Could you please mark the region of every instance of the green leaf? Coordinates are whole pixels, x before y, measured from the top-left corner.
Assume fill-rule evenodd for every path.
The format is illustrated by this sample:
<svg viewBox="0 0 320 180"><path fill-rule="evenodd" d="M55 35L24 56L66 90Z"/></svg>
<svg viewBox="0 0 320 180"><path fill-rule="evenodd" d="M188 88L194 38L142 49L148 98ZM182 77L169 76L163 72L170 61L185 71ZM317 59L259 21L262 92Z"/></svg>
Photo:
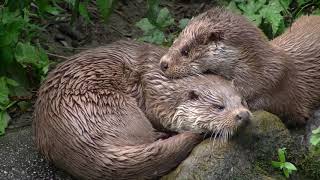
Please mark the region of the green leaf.
<svg viewBox="0 0 320 180"><path fill-rule="evenodd" d="M9 103L5 108L6 109L8 109L16 103L18 101L13 101Z"/></svg>
<svg viewBox="0 0 320 180"><path fill-rule="evenodd" d="M6 78L6 82L8 86L9 85L16 87L19 85L15 80L8 78Z"/></svg>
<svg viewBox="0 0 320 180"><path fill-rule="evenodd" d="M72 6L72 7L75 6L75 1L77 0L63 0L66 2Z"/></svg>
<svg viewBox="0 0 320 180"><path fill-rule="evenodd" d="M262 19L262 15L258 13L261 8L263 7L266 2L266 0L261 0L257 1L245 1L248 3L242 2L238 5L239 8L248 19L253 22L258 26L261 24Z"/></svg>
<svg viewBox="0 0 320 180"><path fill-rule="evenodd" d="M138 23L137 21L136 26L142 30L146 33L148 33L154 30L155 28L156 30L156 27L150 23L149 19L145 18L141 19Z"/></svg>
<svg viewBox="0 0 320 180"><path fill-rule="evenodd" d="M284 165L285 168L291 171L296 171L297 169L294 164L293 164L289 162L285 162Z"/></svg>
<svg viewBox="0 0 320 180"><path fill-rule="evenodd" d="M305 1L307 0L297 0L298 6L300 7L307 2Z"/></svg>
<svg viewBox="0 0 320 180"><path fill-rule="evenodd" d="M37 68L38 66L38 70L39 68L42 72L42 74L47 74L48 70L49 63L49 59L47 54L43 48L39 47L38 48L38 54L39 60Z"/></svg>
<svg viewBox="0 0 320 180"><path fill-rule="evenodd" d="M5 111L0 111L0 136L5 134L5 130L8 125L8 123L10 119L10 118L9 114Z"/></svg>
<svg viewBox="0 0 320 180"><path fill-rule="evenodd" d="M103 18L106 23L108 19L111 14L113 7L115 4L116 0L96 0L96 2L99 12Z"/></svg>
<svg viewBox="0 0 320 180"><path fill-rule="evenodd" d="M42 14L46 12L53 15L57 15L61 12L55 7L51 6L49 0L36 0L35 2L38 7L39 10Z"/></svg>
<svg viewBox="0 0 320 180"><path fill-rule="evenodd" d="M15 43L18 39L19 33L15 32L5 32L3 27L2 29L1 27L0 32L0 47L10 46L11 45Z"/></svg>
<svg viewBox="0 0 320 180"><path fill-rule="evenodd" d="M286 161L285 158L285 154L286 150L285 152L286 148L279 148L278 151L278 155L280 162L284 162L283 163Z"/></svg>
<svg viewBox="0 0 320 180"><path fill-rule="evenodd" d="M168 9L166 8L162 8L159 13L156 21L157 25L158 26L163 29L173 24L174 23L174 19L171 16Z"/></svg>
<svg viewBox="0 0 320 180"><path fill-rule="evenodd" d="M312 134L320 134L320 127L316 128L318 129L312 130Z"/></svg>
<svg viewBox="0 0 320 180"><path fill-rule="evenodd" d="M2 109L6 107L4 106L8 106L6 105L9 104L10 101L8 95L9 97L9 89L7 85L6 77L1 77L0 80L0 104L2 108L1 109L4 110L6 109Z"/></svg>
<svg viewBox="0 0 320 180"><path fill-rule="evenodd" d="M238 12L241 13L240 9L238 8L235 1L232 1L228 4L227 9L228 9L234 12Z"/></svg>
<svg viewBox="0 0 320 180"><path fill-rule="evenodd" d="M19 106L19 107L21 111L25 111L31 107L32 106L30 102L25 101L21 101L16 104Z"/></svg>
<svg viewBox="0 0 320 180"><path fill-rule="evenodd" d="M318 9L317 9L311 13L314 15L320 15L320 8Z"/></svg>
<svg viewBox="0 0 320 180"><path fill-rule="evenodd" d="M262 16L261 15L257 15L253 14L249 16L247 16L249 20L253 22L256 26L259 26L261 24L262 20Z"/></svg>
<svg viewBox="0 0 320 180"><path fill-rule="evenodd" d="M246 1L247 3L245 4L244 2L239 4L238 6L240 10L241 9L244 13L245 14L246 14L250 16L256 14L262 7L266 2L266 0L260 0L256 1L252 0L253 1Z"/></svg>
<svg viewBox="0 0 320 180"><path fill-rule="evenodd" d="M282 7L288 9L290 4L291 4L292 0L279 0L280 2L284 7Z"/></svg>
<svg viewBox="0 0 320 180"><path fill-rule="evenodd" d="M320 144L320 134L313 134L310 139L310 143L314 146L316 146Z"/></svg>
<svg viewBox="0 0 320 180"><path fill-rule="evenodd" d="M283 18L281 14L280 13L283 9L278 1L273 1L263 7L264 8L260 10L260 13L266 21L267 22L271 25L272 29L272 34L274 35L277 33L280 26L283 20Z"/></svg>
<svg viewBox="0 0 320 180"><path fill-rule="evenodd" d="M157 44L160 45L165 41L165 36L163 32L157 29L156 30L151 33L151 34L143 36L143 37L139 39L146 42Z"/></svg>
<svg viewBox="0 0 320 180"><path fill-rule="evenodd" d="M13 49L9 46L1 47L0 45L0 53L1 65L4 65L4 63L10 63L14 61L14 54ZM3 68L5 67L0 67ZM1 43L1 39L0 41Z"/></svg>
<svg viewBox="0 0 320 180"><path fill-rule="evenodd" d="M53 15L57 15L60 14L60 10L59 12L58 8L51 6L47 6L45 9L46 12Z"/></svg>
<svg viewBox="0 0 320 180"><path fill-rule="evenodd" d="M20 42L17 44L15 56L17 61L18 62L24 67L31 65L40 70L43 70L44 67L48 66L49 62L48 57L44 50L41 48L37 48L29 43L22 43ZM40 73L44 74L47 72L42 72Z"/></svg>
<svg viewBox="0 0 320 180"><path fill-rule="evenodd" d="M36 48L28 43L22 43L20 42L17 44L15 56L18 63L19 62L22 66L26 67L29 64L36 64L39 59L37 55Z"/></svg>
<svg viewBox="0 0 320 180"><path fill-rule="evenodd" d="M285 176L285 177L289 178L289 173L288 169L285 169L284 167L283 172Z"/></svg>
<svg viewBox="0 0 320 180"><path fill-rule="evenodd" d="M84 17L84 19L88 22L90 22L90 17L88 11L87 12L88 1L84 1L86 2L80 2L79 5L79 14Z"/></svg>
<svg viewBox="0 0 320 180"><path fill-rule="evenodd" d="M156 23L160 9L159 5L160 1L158 0L147 0L147 7L148 11L147 12L147 16L149 20L152 24L156 24L157 22Z"/></svg>
<svg viewBox="0 0 320 180"><path fill-rule="evenodd" d="M272 166L276 168L280 168L283 163L282 162L272 161Z"/></svg>
<svg viewBox="0 0 320 180"><path fill-rule="evenodd" d="M185 18L184 18L180 20L179 23L178 27L182 30L183 29L186 27L190 20L191 19Z"/></svg>

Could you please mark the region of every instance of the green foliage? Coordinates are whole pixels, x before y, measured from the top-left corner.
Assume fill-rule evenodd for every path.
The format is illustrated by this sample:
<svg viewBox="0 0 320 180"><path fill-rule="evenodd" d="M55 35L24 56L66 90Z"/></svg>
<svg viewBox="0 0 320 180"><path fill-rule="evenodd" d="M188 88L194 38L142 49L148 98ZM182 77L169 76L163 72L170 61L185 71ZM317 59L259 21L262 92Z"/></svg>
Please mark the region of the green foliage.
<svg viewBox="0 0 320 180"><path fill-rule="evenodd" d="M171 45L173 40L177 35L178 31L168 34L166 32L167 30L175 25L175 21L174 19L167 8L164 8L160 9L159 4L159 0L148 0L148 9L147 18L144 18L137 22L136 25L138 27L143 31L143 35L139 40L143 41L160 45ZM184 28L190 19L180 19L179 24L176 28L180 29L180 30Z"/></svg>
<svg viewBox="0 0 320 180"><path fill-rule="evenodd" d="M80 16L81 14L82 18L83 16L86 22L91 22L90 16L88 11L87 9L89 2L89 0L85 0L84 2L80 2L79 5L79 11L78 9Z"/></svg>
<svg viewBox="0 0 320 180"><path fill-rule="evenodd" d="M63 0L70 5L73 10L71 23L73 23L78 15L79 14L84 18L87 23L91 22L89 10L88 12L88 6L90 2L90 0L82 0L84 1L76 0ZM107 22L114 8L118 1L116 0L96 0L96 6L104 22Z"/></svg>
<svg viewBox="0 0 320 180"><path fill-rule="evenodd" d="M15 104L15 101L11 102L9 96L20 96L31 95L30 90L40 82L47 74L50 63L46 51L42 48L40 44L33 41L42 29L40 20L46 20L68 12L59 6L63 4L68 6L72 11L72 16L71 23L77 19L79 14L84 18L86 22L91 22L88 10L89 3L95 3L89 0L18 0L14 1L10 0L5 0L3 5L0 6L0 59L1 59L0 74L0 135L3 134L10 117L7 111L8 108ZM96 3L97 8L104 21L107 21L117 1L118 0L97 0ZM17 102L18 106L24 108L23 103Z"/></svg>
<svg viewBox="0 0 320 180"><path fill-rule="evenodd" d="M105 21L107 21L109 17L111 14L112 10L114 7L117 1L115 0L96 0L98 9L104 20Z"/></svg>
<svg viewBox="0 0 320 180"><path fill-rule="evenodd" d="M320 127L318 127L318 128L312 131L312 136L311 134L310 142L312 145L317 147L320 146Z"/></svg>
<svg viewBox="0 0 320 180"><path fill-rule="evenodd" d="M26 74L29 73L34 74L39 80L44 77L48 70L49 60L44 50L38 45L32 44L31 41L35 36L37 32L41 29L38 25L33 24L30 19L31 14L28 9L28 4L23 1L17 1L17 4L12 3L12 1L8 1L5 7L1 7L0 12L0 59L1 59L0 76L0 135L4 134L7 125L10 117L7 111L16 101L11 102L8 95L18 95L27 94L27 90L29 86L28 80ZM40 3L44 10L49 10L48 6L46 6L45 1L41 2L36 1L36 3Z"/></svg>
<svg viewBox="0 0 320 180"><path fill-rule="evenodd" d="M290 174L292 174L292 172L297 170L297 169L294 164L290 163L291 162L286 162L286 148L282 148L278 149L278 155L279 161L272 161L272 166L276 168L278 168L282 170L283 170L283 172L285 176L285 177L289 178Z"/></svg>
<svg viewBox="0 0 320 180"><path fill-rule="evenodd" d="M0 136L4 134L5 133L5 129L7 126L10 119L10 117L7 111L7 109L11 107L11 106L17 102L14 101L10 101L9 97L10 93L10 91L9 87L16 86L18 86L17 82L16 82L13 80L2 76L1 78L0 76Z"/></svg>
<svg viewBox="0 0 320 180"><path fill-rule="evenodd" d="M184 18L179 21L179 26L178 26L181 30L185 28L190 20L191 19L185 18Z"/></svg>
<svg viewBox="0 0 320 180"><path fill-rule="evenodd" d="M296 0L298 1L292 0L234 0L229 3L228 8L232 10L240 12L262 29L266 35L270 38L274 37L281 34L285 29L287 27L292 23L292 21L302 15L306 9L306 8L312 5L320 5L320 1L308 0ZM296 6L295 8L291 8L292 6Z"/></svg>
<svg viewBox="0 0 320 180"><path fill-rule="evenodd" d="M32 23L29 18L29 12L26 8L22 10L23 14L20 14L20 10L11 11L7 8L2 8L0 11L0 20L1 18L0 27L0 57L2 62L2 66L0 70L0 75L10 77L14 79L19 79L17 74L10 72L10 69L13 69L15 65L25 68L30 66L34 68L38 72L39 78L45 75L49 64L48 58L44 50L39 46L34 45L30 43L31 40L39 30L40 27Z"/></svg>

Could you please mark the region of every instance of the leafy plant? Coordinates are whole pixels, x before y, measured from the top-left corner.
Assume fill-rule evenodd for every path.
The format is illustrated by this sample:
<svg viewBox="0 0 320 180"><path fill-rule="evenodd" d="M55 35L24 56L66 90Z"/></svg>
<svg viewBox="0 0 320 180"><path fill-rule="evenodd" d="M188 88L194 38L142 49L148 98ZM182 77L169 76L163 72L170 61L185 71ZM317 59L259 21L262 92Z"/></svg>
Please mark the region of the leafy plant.
<svg viewBox="0 0 320 180"><path fill-rule="evenodd" d="M292 174L292 172L297 170L297 169L294 164L290 163L291 162L286 162L286 148L279 148L278 151L278 155L279 161L272 161L272 166L276 168L278 168L282 170L283 170L283 172L285 176L285 177L289 178L290 174Z"/></svg>
<svg viewBox="0 0 320 180"><path fill-rule="evenodd" d="M274 37L282 33L286 27L290 26L293 20L297 18L303 14L307 7L314 5L319 6L320 2L312 0L296 0L298 1L290 0L234 0L229 3L228 8L232 10L240 12L262 29L266 35L270 38ZM296 6L296 8L289 8L292 6Z"/></svg>
<svg viewBox="0 0 320 180"><path fill-rule="evenodd" d="M320 127L318 127L318 128L312 131L312 134L310 139L310 143L314 146L319 146L320 144Z"/></svg>
<svg viewBox="0 0 320 180"><path fill-rule="evenodd" d="M0 136L4 134L5 133L5 129L7 126L10 119L10 117L7 111L8 107L9 108L17 102L15 101L10 101L9 96L10 93L9 86L18 86L17 82L16 82L13 80L2 76L1 78L0 76Z"/></svg>
<svg viewBox="0 0 320 180"><path fill-rule="evenodd" d="M71 23L73 23L76 19L79 13L86 21L87 22L91 22L89 10L88 12L88 6L90 2L90 0L86 0L82 1L78 0L65 0L71 7L73 9ZM116 0L96 0L96 6L104 22L107 22L114 8L118 1Z"/></svg>
<svg viewBox="0 0 320 180"><path fill-rule="evenodd" d="M28 9L28 4L21 4L18 6L13 6L12 1L8 1L5 7L0 7L0 59L1 59L0 76L0 135L4 134L8 122L10 118L7 109L14 105L16 101L10 101L9 95L20 96L26 95L31 85L31 81L39 82L46 75L48 68L50 62L44 49L39 45L31 41L41 29L38 25L34 24L29 17L32 15ZM23 1L17 1L18 4ZM47 7L44 4L43 7Z"/></svg>
<svg viewBox="0 0 320 180"><path fill-rule="evenodd" d="M167 30L174 25L175 21L173 17L170 14L169 9L165 8L160 9L159 4L159 0L148 0L148 9L147 18L144 18L137 22L136 25L138 27L143 31L143 35L139 40L160 45L170 45L175 37L177 36L178 32L167 34L166 33ZM184 28L190 19L181 19L178 26L177 26L180 30Z"/></svg>
<svg viewBox="0 0 320 180"><path fill-rule="evenodd" d="M113 9L116 4L117 0L97 0L95 1L85 0L18 0L14 1L10 0L5 0L0 7L0 59L1 59L0 74L0 135L3 134L10 117L6 110L16 103L14 101L10 101L9 96L27 96L31 95L30 90L38 85L41 80L43 80L47 73L50 63L46 52L36 40L36 36L43 30L41 23L48 19L67 12L68 8L72 10L72 14L71 23L78 18L79 13L87 22L91 22L88 10L89 3L95 3L100 14L104 21L107 21ZM66 7L65 9L61 7Z"/></svg>
<svg viewBox="0 0 320 180"><path fill-rule="evenodd" d="M116 4L117 0L96 0L98 9L104 20L106 22L111 14L113 9Z"/></svg>

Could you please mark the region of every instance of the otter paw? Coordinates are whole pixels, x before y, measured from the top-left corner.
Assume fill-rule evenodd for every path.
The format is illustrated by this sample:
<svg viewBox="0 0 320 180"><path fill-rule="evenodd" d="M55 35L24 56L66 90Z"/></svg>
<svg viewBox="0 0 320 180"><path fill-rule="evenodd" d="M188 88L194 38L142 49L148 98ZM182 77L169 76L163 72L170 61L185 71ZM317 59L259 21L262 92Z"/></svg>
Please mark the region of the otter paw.
<svg viewBox="0 0 320 180"><path fill-rule="evenodd" d="M172 136L172 134L170 133L160 132L156 132L156 140L165 139L166 139Z"/></svg>

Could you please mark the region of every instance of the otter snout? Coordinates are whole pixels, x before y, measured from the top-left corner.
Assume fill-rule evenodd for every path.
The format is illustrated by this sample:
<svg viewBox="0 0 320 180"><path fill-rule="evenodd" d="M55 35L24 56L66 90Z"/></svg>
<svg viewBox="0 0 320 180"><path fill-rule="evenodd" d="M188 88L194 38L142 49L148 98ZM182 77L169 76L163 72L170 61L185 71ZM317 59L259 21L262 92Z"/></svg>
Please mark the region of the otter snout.
<svg viewBox="0 0 320 180"><path fill-rule="evenodd" d="M236 115L235 119L237 123L243 125L247 125L250 121L251 117L251 113L248 111L241 111Z"/></svg>
<svg viewBox="0 0 320 180"><path fill-rule="evenodd" d="M160 67L163 72L167 72L166 71L169 67L169 60L167 56L166 55L162 57L160 61Z"/></svg>

